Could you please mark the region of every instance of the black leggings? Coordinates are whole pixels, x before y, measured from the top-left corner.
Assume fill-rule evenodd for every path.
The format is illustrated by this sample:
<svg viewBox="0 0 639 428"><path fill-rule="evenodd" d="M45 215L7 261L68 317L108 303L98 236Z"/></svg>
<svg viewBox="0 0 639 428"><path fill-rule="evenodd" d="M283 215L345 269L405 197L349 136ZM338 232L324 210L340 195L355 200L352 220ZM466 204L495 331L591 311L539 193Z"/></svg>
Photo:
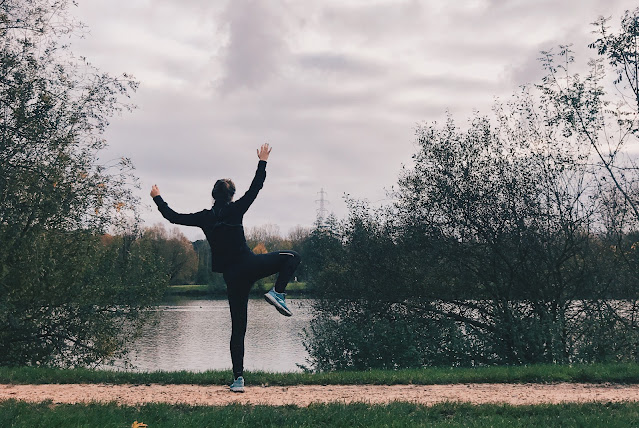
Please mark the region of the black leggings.
<svg viewBox="0 0 639 428"><path fill-rule="evenodd" d="M301 260L299 254L293 251L278 251L265 254L258 254L248 253L225 271L223 275L227 286L227 292L232 322L232 331L230 343L230 348L234 377L243 376L244 343L247 323L247 308L250 288L258 280L279 272L275 285L275 290L280 293L284 291L294 272Z"/></svg>

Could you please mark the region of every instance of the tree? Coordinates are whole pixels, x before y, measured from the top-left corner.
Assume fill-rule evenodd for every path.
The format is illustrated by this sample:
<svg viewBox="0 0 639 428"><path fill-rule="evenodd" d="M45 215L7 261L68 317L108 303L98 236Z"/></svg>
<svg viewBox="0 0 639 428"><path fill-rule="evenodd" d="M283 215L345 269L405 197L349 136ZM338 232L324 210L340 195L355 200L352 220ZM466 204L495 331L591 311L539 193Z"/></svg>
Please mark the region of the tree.
<svg viewBox="0 0 639 428"><path fill-rule="evenodd" d="M589 71L583 76L572 71L574 59L570 46L561 46L557 55L551 51L543 52L542 62L548 73L538 87L553 108L552 122L566 134L589 145L593 153L592 168L598 171L593 193L600 206L598 221L602 226L601 247L607 254L612 269L597 275L608 293L603 293L585 309L589 318L615 321L608 323L622 332L614 336L627 346L633 346L634 335L639 331L634 310L627 310L634 307L639 291L635 285L638 272L635 255L637 247L633 238L639 226L639 178L635 155L639 125L639 8L624 14L617 32L610 31L610 18L601 17L593 23L596 40L588 46L595 50L598 56L589 62ZM586 329L582 336L584 341L605 354L617 346L592 343L593 329ZM620 295L629 300L614 300L604 299L611 291L614 296ZM600 336L600 332L596 332L594 337Z"/></svg>
<svg viewBox="0 0 639 428"><path fill-rule="evenodd" d="M248 228L246 236L247 242L250 248L254 248L261 243L267 251L275 251L280 249L286 247L286 242L282 237L278 226L274 224L264 224L264 225Z"/></svg>
<svg viewBox="0 0 639 428"><path fill-rule="evenodd" d="M192 244L180 231L177 226L168 232L161 223L145 229L140 240L146 241L152 250L154 256L161 260L161 266L167 277L170 285L193 283L197 272L198 264L197 254Z"/></svg>
<svg viewBox="0 0 639 428"><path fill-rule="evenodd" d="M286 240L290 245L287 247L297 252L301 256L302 262L295 271L295 277L300 281L306 282L308 279L308 264L307 259L313 256L309 248L309 244L311 229L298 225L290 230ZM306 286L306 292L311 293L313 292L312 285L307 283Z"/></svg>
<svg viewBox="0 0 639 428"><path fill-rule="evenodd" d="M153 262L135 242L137 234L137 200L130 189L135 183L131 163L125 158L102 164L97 155L106 145L102 135L114 113L131 107L123 102L138 85L127 75L115 77L100 72L83 59L75 59L61 40L65 35L83 29L69 14L71 2L63 0L0 0L0 165L0 302L0 364L85 365L111 358L123 351L122 345L134 330L132 323L140 320L140 308L157 298L164 284ZM101 238L107 230L115 231L121 238L111 245L104 245Z"/></svg>
<svg viewBox="0 0 639 428"><path fill-rule="evenodd" d="M459 351L458 341L463 341L458 326L438 314L417 313L403 305L409 283L403 262L409 254L394 241L392 216L387 216L383 210L373 210L366 203L348 199L349 217L341 222L330 219L313 230L309 239L309 271L315 287L314 311L316 315L307 330L305 344L313 367L318 370L383 368L392 369L457 363L468 365ZM408 264L427 263L426 260L410 260Z"/></svg>
<svg viewBox="0 0 639 428"><path fill-rule="evenodd" d="M588 46L597 51L598 57L589 62L590 68L585 77L571 73L570 68L575 59L569 46L560 46L558 54L548 51L542 51L542 65L548 72L538 87L543 93L545 98L554 108L552 123L563 128L564 132L588 143L595 154L598 167L605 171L606 179L611 180L613 189L608 185L603 187L620 193L624 203L634 216L634 222L639 221L639 206L637 199L636 165L625 149L631 142L635 142L639 130L639 8L631 12L627 10L621 20L621 27L618 34L610 33L609 18L601 17L594 23L597 39ZM607 76L613 73L614 96L609 96Z"/></svg>
<svg viewBox="0 0 639 428"><path fill-rule="evenodd" d="M317 276L323 280L317 312L306 341L315 368L386 367L438 364L526 364L636 360L639 341L637 276L638 272L637 198L639 194L637 168L628 146L637 139L639 110L637 65L639 9L624 16L619 34L609 34L605 19L598 20L599 38L592 45L599 54L585 77L567 71L573 60L569 47L562 46L558 55L544 51L542 63L549 73L538 86L525 87L506 103L497 103L491 116L475 115L463 129L451 117L443 124L429 124L417 127L417 146L412 168L405 168L393 197L398 201L386 211L374 211L366 203L351 203L348 219L331 230L340 243L335 263L326 263ZM621 99L610 99L605 80L607 69L604 59L612 69Z"/></svg>

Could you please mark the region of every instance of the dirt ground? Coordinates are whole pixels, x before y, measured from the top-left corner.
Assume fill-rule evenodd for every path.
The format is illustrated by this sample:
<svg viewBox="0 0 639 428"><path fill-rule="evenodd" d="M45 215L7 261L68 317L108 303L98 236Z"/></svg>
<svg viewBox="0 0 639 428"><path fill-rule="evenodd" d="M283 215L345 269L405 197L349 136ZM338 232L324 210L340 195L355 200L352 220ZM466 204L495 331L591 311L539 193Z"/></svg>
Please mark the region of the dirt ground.
<svg viewBox="0 0 639 428"><path fill-rule="evenodd" d="M394 385L390 386L362 385L291 386L287 387L267 386L246 386L246 393L232 393L225 386L174 385L47 384L43 385L0 385L0 400L14 399L35 402L50 400L54 403L109 402L132 405L152 402L183 403L194 405L225 405L234 403L247 404L288 405L307 406L311 403L339 402L344 403L359 402L379 404L397 401L414 402L429 405L445 401L466 402L475 404L492 403L506 403L516 405L571 402L600 402L639 401L639 385L589 384L558 383L554 384L466 384L444 385Z"/></svg>

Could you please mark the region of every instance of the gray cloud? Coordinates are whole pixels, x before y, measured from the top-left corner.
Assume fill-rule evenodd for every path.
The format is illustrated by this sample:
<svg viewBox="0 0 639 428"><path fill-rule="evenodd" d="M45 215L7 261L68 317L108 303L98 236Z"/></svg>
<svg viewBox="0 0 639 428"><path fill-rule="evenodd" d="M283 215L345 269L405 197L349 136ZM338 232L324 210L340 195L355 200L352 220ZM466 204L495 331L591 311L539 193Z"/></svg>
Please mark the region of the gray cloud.
<svg viewBox="0 0 639 428"><path fill-rule="evenodd" d="M282 26L283 22L278 15L272 3L255 0L231 0L224 14L229 26L229 40L223 55L224 67L224 75L220 83L220 89L225 93L234 89L244 87L252 89L257 88L278 72L283 57L287 51L287 47Z"/></svg>
<svg viewBox="0 0 639 428"><path fill-rule="evenodd" d="M314 53L303 53L297 56L297 61L300 68L328 72L343 73L359 75L365 75L369 77L384 75L384 64L350 56L342 53L326 52L316 52Z"/></svg>
<svg viewBox="0 0 639 428"><path fill-rule="evenodd" d="M210 186L220 176L234 179L241 193L248 187L256 166L255 148L267 140L274 146L265 187L244 221L249 226L276 222L284 233L296 224L311 225L315 217L317 192L324 187L336 215L344 215L343 193L375 201L385 198L384 189L394 184L402 164L410 164L416 123L443 119L448 110L461 125L474 109L488 114L495 96L506 98L520 84L539 80L542 71L537 59L539 50L573 42L579 56L588 57L589 25L601 12L618 17L621 10L635 6L629 0L515 1L460 2L378 1L289 1L227 0L223 2L154 0L149 7L121 0L106 3L84 1L79 9L93 33L75 45L74 52L87 56L101 69L117 74L125 70L139 77L142 85L133 100L140 108L133 113L114 118L106 136L111 145L104 158L131 156L142 184L141 196L148 203L149 185L157 183L173 208L187 213L210 206ZM149 223L163 220L150 204L143 217ZM190 238L201 237L197 229L182 229Z"/></svg>
<svg viewBox="0 0 639 428"><path fill-rule="evenodd" d="M392 39L399 34L404 36L410 33L424 31L438 18L430 12L431 6L416 0L403 1L369 2L352 5L347 2L335 2L326 6L321 13L321 18L324 24L332 31L340 33L348 32L356 38L365 42L380 38L385 39Z"/></svg>
<svg viewBox="0 0 639 428"><path fill-rule="evenodd" d="M500 85L498 81L478 78L473 76L457 77L447 74L439 74L435 75L430 75L416 76L405 81L404 85L409 88L423 88L426 90L431 90L437 88L447 88L451 90L465 92L463 93L474 92L479 92L483 94L487 94L494 93L500 89Z"/></svg>

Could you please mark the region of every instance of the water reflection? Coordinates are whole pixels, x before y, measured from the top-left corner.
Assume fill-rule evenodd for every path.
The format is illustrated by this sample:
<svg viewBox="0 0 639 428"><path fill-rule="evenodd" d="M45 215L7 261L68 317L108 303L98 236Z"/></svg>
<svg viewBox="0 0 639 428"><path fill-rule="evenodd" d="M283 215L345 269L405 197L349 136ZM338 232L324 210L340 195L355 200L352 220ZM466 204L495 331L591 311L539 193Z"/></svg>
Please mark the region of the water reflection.
<svg viewBox="0 0 639 428"><path fill-rule="evenodd" d="M197 371L231 369L229 349L231 323L227 300L177 300L168 304L160 306L153 311L154 321L144 327L141 335L133 345L129 357L136 371L176 371L180 370ZM248 323L245 344L245 370L260 370L276 372L300 371L296 364L305 364L308 355L302 344L301 332L308 324L311 318L310 301L303 299L291 299L289 306L295 315L291 317L281 316L271 305L261 299L250 299L248 310Z"/></svg>

